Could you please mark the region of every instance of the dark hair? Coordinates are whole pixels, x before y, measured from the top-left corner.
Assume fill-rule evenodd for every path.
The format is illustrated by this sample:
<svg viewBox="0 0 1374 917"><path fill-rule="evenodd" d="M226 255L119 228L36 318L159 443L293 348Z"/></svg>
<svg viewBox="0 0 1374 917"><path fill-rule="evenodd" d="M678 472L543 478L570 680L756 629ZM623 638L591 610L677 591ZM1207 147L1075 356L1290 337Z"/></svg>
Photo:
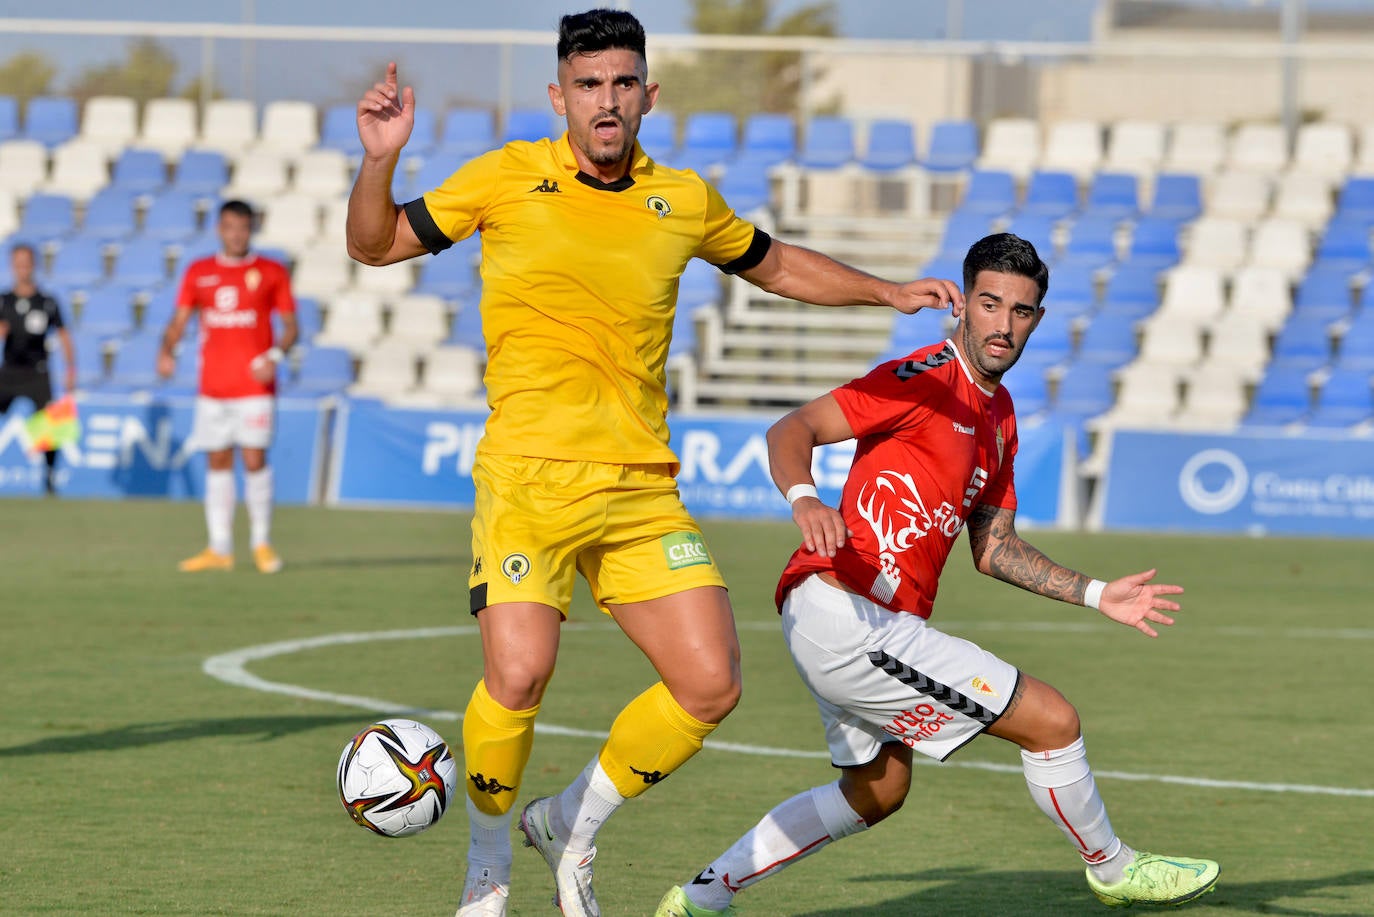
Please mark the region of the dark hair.
<svg viewBox="0 0 1374 917"><path fill-rule="evenodd" d="M564 60L576 54L587 54L612 49L630 50L638 54L641 58L645 57L645 33L643 27L636 17L627 11L600 8L581 13L564 15L560 21L557 48L558 60Z"/></svg>
<svg viewBox="0 0 1374 917"><path fill-rule="evenodd" d="M963 263L963 278L965 291L971 291L978 273L986 271L1024 276L1035 281L1039 291L1038 306L1048 290L1048 268L1041 259L1031 243L1010 233L999 233L986 236L973 244L968 251Z"/></svg>
<svg viewBox="0 0 1374 917"><path fill-rule="evenodd" d="M223 202L218 212L221 217L226 213L231 213L248 218L251 221L254 217L254 211L251 205L243 200L234 199Z"/></svg>

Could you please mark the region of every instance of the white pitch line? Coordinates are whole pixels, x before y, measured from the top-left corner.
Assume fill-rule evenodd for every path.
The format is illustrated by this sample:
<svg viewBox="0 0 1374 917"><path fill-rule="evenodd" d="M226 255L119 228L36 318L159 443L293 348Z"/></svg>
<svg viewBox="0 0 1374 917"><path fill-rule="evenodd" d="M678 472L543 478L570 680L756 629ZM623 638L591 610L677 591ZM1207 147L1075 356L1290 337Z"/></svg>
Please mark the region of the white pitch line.
<svg viewBox="0 0 1374 917"><path fill-rule="evenodd" d="M479 635L475 625L385 631L339 633L251 646L206 658L201 669L211 677L228 684L249 689L353 707L386 714L404 714L441 721L461 721L462 714L447 710L420 708L371 697L330 692L264 679L249 672L246 665L255 661L325 647L383 641ZM1374 789L1228 780L1114 771L1093 771L1096 777L1138 782L1155 782L1192 787L1262 792L1374 798ZM714 750L773 757L830 759L826 751L791 749L707 740L705 746ZM1020 775L1020 766L977 761L936 762L915 755L917 763ZM537 722L535 730L539 734L605 740L606 733ZM960 626L1004 629L1059 630L1061 625L1042 622L964 622ZM614 630L612 624L565 624L567 630ZM769 622L737 622L741 630L771 630L776 626ZM1374 631L1339 630L1332 633L1342 639L1351 639L1352 635L1374 636ZM1288 633L1316 637L1321 631L1305 629ZM1080 631L1084 625L1071 623L1062 626L1062 630Z"/></svg>

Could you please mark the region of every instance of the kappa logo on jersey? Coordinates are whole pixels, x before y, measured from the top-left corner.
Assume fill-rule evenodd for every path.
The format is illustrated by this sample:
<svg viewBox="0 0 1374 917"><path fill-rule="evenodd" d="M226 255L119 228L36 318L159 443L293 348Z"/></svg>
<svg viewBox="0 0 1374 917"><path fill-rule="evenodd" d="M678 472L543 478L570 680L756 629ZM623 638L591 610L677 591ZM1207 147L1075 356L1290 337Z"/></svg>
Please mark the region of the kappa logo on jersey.
<svg viewBox="0 0 1374 917"><path fill-rule="evenodd" d="M513 553L506 556L501 563L501 571L513 584L518 586L521 581L530 571L531 565L527 556L521 553Z"/></svg>
<svg viewBox="0 0 1374 917"><path fill-rule="evenodd" d="M660 220L671 213L672 209L667 200L659 195L651 195L646 200L646 206L650 209L655 211Z"/></svg>
<svg viewBox="0 0 1374 917"><path fill-rule="evenodd" d="M903 361L894 369L894 373L900 381L906 381L920 374L943 365L953 359L953 353L947 345L943 350L927 355L923 361L911 360Z"/></svg>
<svg viewBox="0 0 1374 917"><path fill-rule="evenodd" d="M482 558L479 556L475 558L471 569L470 576L479 576L482 572Z"/></svg>
<svg viewBox="0 0 1374 917"><path fill-rule="evenodd" d="M545 178L537 185L531 189L529 193L561 193L559 186L557 181L551 181Z"/></svg>
<svg viewBox="0 0 1374 917"><path fill-rule="evenodd" d="M692 566L705 564L709 565L712 561L701 534L693 532L680 532L664 536L660 539L670 571Z"/></svg>

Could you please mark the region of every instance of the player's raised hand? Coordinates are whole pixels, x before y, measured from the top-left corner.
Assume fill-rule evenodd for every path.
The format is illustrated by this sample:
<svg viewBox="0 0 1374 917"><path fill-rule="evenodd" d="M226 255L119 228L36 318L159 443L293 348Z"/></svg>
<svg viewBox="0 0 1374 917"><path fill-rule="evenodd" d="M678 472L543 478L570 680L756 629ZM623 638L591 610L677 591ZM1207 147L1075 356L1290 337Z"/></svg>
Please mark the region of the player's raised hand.
<svg viewBox="0 0 1374 917"><path fill-rule="evenodd" d="M1175 620L1164 612L1178 612L1180 605L1164 596L1180 594L1184 591L1182 586L1150 583L1157 571L1152 569L1140 573L1129 575L1108 583L1102 593L1098 609L1110 619L1139 630L1149 637L1158 637L1157 632L1151 624L1172 625Z"/></svg>
<svg viewBox="0 0 1374 917"><path fill-rule="evenodd" d="M956 318L962 314L964 303L962 291L957 284L952 281L932 278L925 278L900 285L892 306L904 314L912 314L921 309L938 309L951 308L953 314Z"/></svg>
<svg viewBox="0 0 1374 917"><path fill-rule="evenodd" d="M399 88L396 62L389 62L384 80L376 83L365 93L358 103L357 114L359 136L366 154L372 157L385 157L398 153L408 141L414 122L414 93L412 87Z"/></svg>
<svg viewBox="0 0 1374 917"><path fill-rule="evenodd" d="M831 558L852 534L848 529L840 512L826 505L814 497L804 496L795 500L792 506L794 520L802 533L804 544L807 550Z"/></svg>

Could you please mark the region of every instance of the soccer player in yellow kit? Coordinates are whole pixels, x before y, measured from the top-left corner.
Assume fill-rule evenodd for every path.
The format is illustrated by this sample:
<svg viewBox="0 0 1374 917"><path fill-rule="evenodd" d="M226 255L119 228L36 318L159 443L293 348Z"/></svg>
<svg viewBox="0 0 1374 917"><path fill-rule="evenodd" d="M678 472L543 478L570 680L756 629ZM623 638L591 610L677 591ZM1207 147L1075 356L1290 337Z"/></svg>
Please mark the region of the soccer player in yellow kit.
<svg viewBox="0 0 1374 917"><path fill-rule="evenodd" d="M568 123L563 137L512 143L464 164L438 188L402 206L390 197L392 173L413 126L414 91L399 88L395 63L358 103L358 124L365 155L349 202L348 253L365 264L382 265L441 251L475 231L482 232L482 316L488 362L485 379L491 411L473 470L476 489L469 601L481 633L484 669L464 714L463 733L470 843L460 917L504 915L509 891L511 811L532 745L534 720L552 672L576 573L584 575L596 600L651 662L661 679L624 707L597 755L562 794L530 802L519 827L555 873L556 900L564 915L599 915L591 884L595 833L617 808L681 766L736 703L740 694L739 648L728 597L714 559L675 489L676 457L670 449L664 373L680 276L690 258L700 257L773 293L818 304L887 306L905 313L963 303L960 290L947 280L890 283L781 241L735 216L717 192L694 172L669 169L651 160L635 141L641 120L658 98L658 85L648 81L643 27L628 11L596 10L563 17L559 27L557 81L547 87L553 110Z"/></svg>

